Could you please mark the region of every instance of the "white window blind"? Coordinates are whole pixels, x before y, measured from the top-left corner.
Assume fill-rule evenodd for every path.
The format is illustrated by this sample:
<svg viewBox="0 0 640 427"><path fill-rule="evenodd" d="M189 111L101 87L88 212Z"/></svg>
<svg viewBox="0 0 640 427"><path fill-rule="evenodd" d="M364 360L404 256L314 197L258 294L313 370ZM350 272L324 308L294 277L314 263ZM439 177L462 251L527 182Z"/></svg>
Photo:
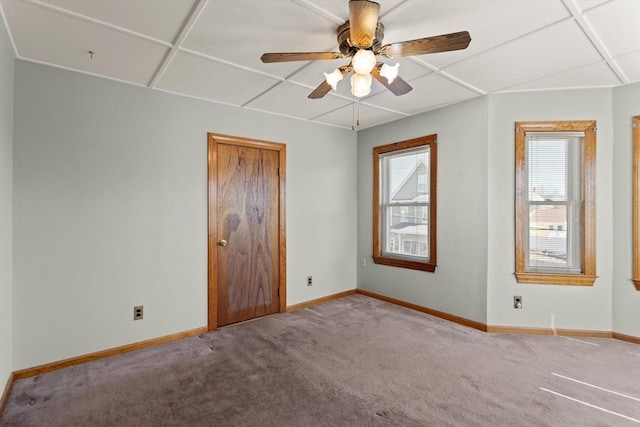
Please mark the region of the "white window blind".
<svg viewBox="0 0 640 427"><path fill-rule="evenodd" d="M582 184L582 164L584 132L527 132L525 142L526 193L525 204L527 236L525 262L527 272L536 273L582 274L583 231L581 209L583 201Z"/></svg>
<svg viewBox="0 0 640 427"><path fill-rule="evenodd" d="M429 190L429 146L422 146L418 148L386 154L380 156L380 209L382 246L381 251L384 256L400 256L424 261L429 259L429 203L430 197Z"/></svg>

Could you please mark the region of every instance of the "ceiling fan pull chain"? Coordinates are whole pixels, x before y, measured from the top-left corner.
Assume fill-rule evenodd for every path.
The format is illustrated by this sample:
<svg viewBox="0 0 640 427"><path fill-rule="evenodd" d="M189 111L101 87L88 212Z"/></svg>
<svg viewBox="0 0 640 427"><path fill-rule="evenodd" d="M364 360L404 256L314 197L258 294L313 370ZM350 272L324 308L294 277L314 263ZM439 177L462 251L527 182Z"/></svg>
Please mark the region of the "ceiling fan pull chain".
<svg viewBox="0 0 640 427"><path fill-rule="evenodd" d="M360 114L359 101L354 97L353 96L352 111L352 130L355 131L360 125Z"/></svg>
<svg viewBox="0 0 640 427"><path fill-rule="evenodd" d="M356 128L355 121L356 123L355 114L355 96L354 98L352 94L352 101L353 99L352 106L352 131L355 131L355 126Z"/></svg>

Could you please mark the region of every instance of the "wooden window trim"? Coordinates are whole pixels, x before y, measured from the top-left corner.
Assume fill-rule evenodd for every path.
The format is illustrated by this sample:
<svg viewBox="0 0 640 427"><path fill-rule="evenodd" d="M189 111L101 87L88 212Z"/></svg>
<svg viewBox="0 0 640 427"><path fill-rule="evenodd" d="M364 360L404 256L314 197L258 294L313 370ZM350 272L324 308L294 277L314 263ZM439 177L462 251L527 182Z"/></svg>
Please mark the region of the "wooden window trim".
<svg viewBox="0 0 640 427"><path fill-rule="evenodd" d="M635 286L636 290L640 291L640 115L633 117L633 147L632 186L632 212L633 222L632 226L633 242L633 275L632 279Z"/></svg>
<svg viewBox="0 0 640 427"><path fill-rule="evenodd" d="M596 120L587 121L550 121L516 122L516 151L515 155L516 193L516 214L515 275L518 283L560 285L592 286L596 278L595 211L596 189ZM525 133L534 132L558 132L583 131L585 135L584 139L582 180L584 199L582 210L583 266L583 273L575 275L569 274L536 273L526 272L525 265L526 224L525 199L526 189L525 146Z"/></svg>
<svg viewBox="0 0 640 427"><path fill-rule="evenodd" d="M373 263L391 266L419 270L429 272L435 272L437 265L436 235L437 231L436 221L437 215L437 134L426 136L376 147L373 150ZM381 231L380 192L380 172L379 167L381 155L407 149L415 148L428 145L430 151L429 170L430 175L429 228L429 261L416 261L387 255L383 255L381 245Z"/></svg>

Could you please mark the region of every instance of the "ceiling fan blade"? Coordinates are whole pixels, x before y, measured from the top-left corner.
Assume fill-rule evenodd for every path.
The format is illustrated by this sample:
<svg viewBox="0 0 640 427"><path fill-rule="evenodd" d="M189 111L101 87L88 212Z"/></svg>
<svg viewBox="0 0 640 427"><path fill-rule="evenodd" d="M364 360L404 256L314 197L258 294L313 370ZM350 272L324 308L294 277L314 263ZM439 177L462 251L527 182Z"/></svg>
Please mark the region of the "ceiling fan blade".
<svg viewBox="0 0 640 427"><path fill-rule="evenodd" d="M375 2L367 0L350 0L349 5L350 40L352 45L364 49L370 48L375 37L379 14L380 5Z"/></svg>
<svg viewBox="0 0 640 427"><path fill-rule="evenodd" d="M330 60L344 58L344 54L337 52L291 52L287 53L266 53L261 56L262 63L269 63L282 62L297 61L320 60Z"/></svg>
<svg viewBox="0 0 640 427"><path fill-rule="evenodd" d="M310 99L318 99L323 97L333 88L325 81L327 80L323 80L323 82L312 92L308 95L309 100Z"/></svg>
<svg viewBox="0 0 640 427"><path fill-rule="evenodd" d="M332 88L331 86L325 79L313 92L308 95L308 98L313 99L318 99L324 97ZM338 70L342 73L343 77L352 70L351 64L339 67Z"/></svg>
<svg viewBox="0 0 640 427"><path fill-rule="evenodd" d="M469 44L471 40L469 33L466 30L461 32L453 33L413 40L384 45L380 50L380 54L389 57L398 57L409 56L433 53L457 50L465 49Z"/></svg>
<svg viewBox="0 0 640 427"><path fill-rule="evenodd" d="M380 74L380 68L382 65L382 63L378 63L372 70L371 75L388 89L395 95L398 96L403 95L409 92L413 89L408 83L398 76L397 75L390 85L387 78L381 75Z"/></svg>

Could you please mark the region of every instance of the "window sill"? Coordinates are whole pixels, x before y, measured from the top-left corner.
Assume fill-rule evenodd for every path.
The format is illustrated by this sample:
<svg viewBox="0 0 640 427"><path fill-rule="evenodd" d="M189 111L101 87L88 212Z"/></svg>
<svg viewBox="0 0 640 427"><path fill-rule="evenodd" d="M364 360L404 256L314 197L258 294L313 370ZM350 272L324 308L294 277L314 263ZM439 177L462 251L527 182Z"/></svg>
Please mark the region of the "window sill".
<svg viewBox="0 0 640 427"><path fill-rule="evenodd" d="M633 282L635 286L636 290L640 291L640 279L632 279Z"/></svg>
<svg viewBox="0 0 640 427"><path fill-rule="evenodd" d="M374 263L379 264L398 267L404 268L424 271L429 272L435 272L436 266L438 266L434 263L412 261L403 259L393 258L378 256L373 256Z"/></svg>
<svg viewBox="0 0 640 427"><path fill-rule="evenodd" d="M516 278L518 283L553 285L587 286L592 286L596 280L597 276L563 274L551 274L529 273L515 273Z"/></svg>

